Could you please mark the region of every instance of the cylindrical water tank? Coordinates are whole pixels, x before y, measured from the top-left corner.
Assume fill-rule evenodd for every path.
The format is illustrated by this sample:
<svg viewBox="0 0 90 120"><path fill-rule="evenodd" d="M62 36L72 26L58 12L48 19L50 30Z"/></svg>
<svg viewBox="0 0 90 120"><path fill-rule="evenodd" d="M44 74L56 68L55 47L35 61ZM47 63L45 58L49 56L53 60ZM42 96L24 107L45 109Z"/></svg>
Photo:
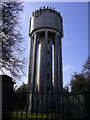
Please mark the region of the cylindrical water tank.
<svg viewBox="0 0 90 120"><path fill-rule="evenodd" d="M30 35L37 30L46 29L46 28L49 29L57 31L61 36L63 35L62 22L62 18L60 14L60 13L53 9L49 9L43 8L45 9L40 9L35 11L35 12L32 13L32 16L30 20L30 29L29 33Z"/></svg>

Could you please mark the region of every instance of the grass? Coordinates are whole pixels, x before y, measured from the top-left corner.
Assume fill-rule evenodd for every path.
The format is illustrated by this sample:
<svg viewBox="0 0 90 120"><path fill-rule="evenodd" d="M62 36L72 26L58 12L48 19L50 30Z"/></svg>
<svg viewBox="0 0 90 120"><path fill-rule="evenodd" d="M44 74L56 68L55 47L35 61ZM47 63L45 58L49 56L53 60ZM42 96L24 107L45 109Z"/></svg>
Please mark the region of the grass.
<svg viewBox="0 0 90 120"><path fill-rule="evenodd" d="M15 113L17 112L13 112L12 116L12 120L17 120L15 119L20 120L20 119L25 120L27 118L28 119L32 119L33 120L37 118L37 120L40 120L42 117L42 120L47 120L47 118L50 120L52 120L52 118L55 119L55 114L47 114L49 115L42 113L44 114L38 113L36 116L36 113L31 113L33 114L29 113L27 115L24 111L23 115L21 112Z"/></svg>

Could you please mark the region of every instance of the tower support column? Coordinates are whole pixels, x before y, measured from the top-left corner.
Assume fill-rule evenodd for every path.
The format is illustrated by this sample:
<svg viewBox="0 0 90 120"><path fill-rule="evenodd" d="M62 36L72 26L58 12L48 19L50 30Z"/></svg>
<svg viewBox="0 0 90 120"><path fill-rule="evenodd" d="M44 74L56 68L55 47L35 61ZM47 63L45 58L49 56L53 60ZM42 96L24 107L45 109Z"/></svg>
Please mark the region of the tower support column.
<svg viewBox="0 0 90 120"><path fill-rule="evenodd" d="M47 70L47 62L49 61L45 61L48 59L46 59L47 57L48 45L48 31L45 31L45 44L44 51L45 49L44 58L44 74L45 72L44 77L44 83L45 81L44 85L45 83L44 90L46 93L47 91L47 82L48 84L47 79L47 73L48 75Z"/></svg>
<svg viewBox="0 0 90 120"><path fill-rule="evenodd" d="M57 85L58 91L57 92L58 94L56 96L57 100L56 107L57 113L61 113L62 111L62 106L61 108L62 104L62 93L63 89L62 78L62 50L61 45L62 47L61 42L62 42L61 39L62 38L58 39L58 79L57 83L58 81Z"/></svg>
<svg viewBox="0 0 90 120"><path fill-rule="evenodd" d="M37 47L38 49L37 45L38 47L37 34L34 34L34 42L33 55L33 68L32 73L33 71L32 76L32 88L31 101L31 110L33 113L36 109L37 104L36 106L36 104L37 102L35 98L36 98L35 90L36 86L36 79L37 81L36 76L36 74L37 70L36 72L37 60Z"/></svg>
<svg viewBox="0 0 90 120"><path fill-rule="evenodd" d="M32 91L32 76L33 64L33 55L34 43L33 37L31 37L31 42L30 53L30 57L29 70L30 71L28 77L28 84L29 92Z"/></svg>
<svg viewBox="0 0 90 120"><path fill-rule="evenodd" d="M57 94L58 90L58 34L56 32L55 39L55 49L54 47L55 52L54 55L55 53L54 58L54 77L55 75L54 80L55 86L54 84L55 88L55 91Z"/></svg>
<svg viewBox="0 0 90 120"><path fill-rule="evenodd" d="M48 31L45 31L45 34L44 39L43 37L41 41L40 39L41 46L41 50L40 54L41 52L40 59L41 59L40 62L40 93L43 89L44 93L46 90L46 86L47 82L46 83L47 79L47 59L46 61L47 55L47 50L48 46L47 48L48 44Z"/></svg>
<svg viewBox="0 0 90 120"><path fill-rule="evenodd" d="M28 91L30 92L27 96L27 107L28 111L31 111L32 104L31 100L32 102L32 92L31 94L32 90L32 83L33 77L32 79L33 67L33 53L34 45L34 41L33 37L31 37L31 41L30 54L30 59L29 68L28 81Z"/></svg>
<svg viewBox="0 0 90 120"><path fill-rule="evenodd" d="M48 51L47 53L48 49L48 31L45 31L45 35L44 48L44 58L43 56L44 60L44 68L43 66L44 72L44 78L43 76L44 82L44 87L43 92L46 93L47 93L47 86L48 82L47 79L48 81L47 76L48 72L47 71L47 66L48 60L46 59L48 56ZM43 104L44 102L43 107L43 111L45 111L46 113L47 109L47 94L43 94L43 98L44 96L43 101L44 99Z"/></svg>
<svg viewBox="0 0 90 120"><path fill-rule="evenodd" d="M58 72L60 78L59 79L59 88L60 92L63 92L63 76L62 69L63 71L62 64L62 40L60 38L59 43L59 71L58 69L59 74Z"/></svg>
<svg viewBox="0 0 90 120"><path fill-rule="evenodd" d="M34 93L35 91L35 85L36 87L35 82L36 84L35 80L36 82L35 78L36 80L36 74L37 70L36 72L37 59L36 60L37 56L37 49L38 43L37 38L37 34L34 34L34 46L33 53L34 51L33 56L33 85L32 88Z"/></svg>

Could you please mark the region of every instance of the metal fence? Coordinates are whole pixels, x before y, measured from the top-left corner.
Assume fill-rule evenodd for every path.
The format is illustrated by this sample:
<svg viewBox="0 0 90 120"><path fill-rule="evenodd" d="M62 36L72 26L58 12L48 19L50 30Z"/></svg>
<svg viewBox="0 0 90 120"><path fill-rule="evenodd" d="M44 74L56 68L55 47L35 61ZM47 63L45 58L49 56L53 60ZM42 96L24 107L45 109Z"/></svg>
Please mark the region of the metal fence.
<svg viewBox="0 0 90 120"><path fill-rule="evenodd" d="M11 120L89 120L90 118L90 92L83 92L73 93L66 91L68 92L60 93L50 93L52 92L44 93L37 92L33 93L29 93L25 94L26 93L18 94L14 97L13 98L12 110L11 115Z"/></svg>

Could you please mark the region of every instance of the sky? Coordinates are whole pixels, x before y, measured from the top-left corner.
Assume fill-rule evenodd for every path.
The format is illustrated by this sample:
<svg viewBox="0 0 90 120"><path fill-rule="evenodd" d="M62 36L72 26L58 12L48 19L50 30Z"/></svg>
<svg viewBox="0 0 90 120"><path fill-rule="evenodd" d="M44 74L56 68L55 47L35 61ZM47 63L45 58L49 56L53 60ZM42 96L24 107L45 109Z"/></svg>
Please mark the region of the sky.
<svg viewBox="0 0 90 120"><path fill-rule="evenodd" d="M26 57L27 63L27 64L29 63L30 45L29 29L30 19L31 16L33 11L40 8L42 6L49 6L55 8L59 12L60 10L60 13L63 18L63 27L64 35L62 39L62 52L63 70L63 80L64 86L68 84L69 84L71 77L71 73L72 75L75 71L76 72L80 73L82 69L82 67L88 57L88 3L86 2L79 2L75 3L71 2L72 3L68 2L45 2L47 3L43 2L25 2L24 5L24 11L21 15L21 27L22 27L21 31L23 35L24 39L26 43L24 55ZM23 76L22 78L22 82L27 83L28 81L28 73L27 76Z"/></svg>

